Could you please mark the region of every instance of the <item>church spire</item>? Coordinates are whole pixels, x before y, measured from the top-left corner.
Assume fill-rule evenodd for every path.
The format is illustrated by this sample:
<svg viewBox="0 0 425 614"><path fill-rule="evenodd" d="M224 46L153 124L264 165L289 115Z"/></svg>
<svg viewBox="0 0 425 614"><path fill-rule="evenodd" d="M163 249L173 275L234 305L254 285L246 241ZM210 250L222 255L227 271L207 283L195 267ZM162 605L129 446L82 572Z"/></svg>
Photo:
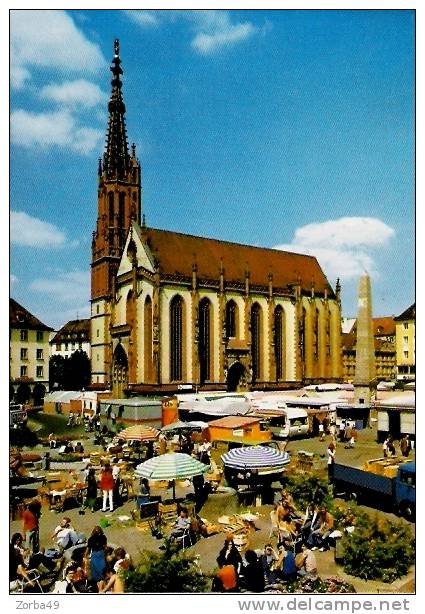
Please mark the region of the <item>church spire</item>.
<svg viewBox="0 0 425 614"><path fill-rule="evenodd" d="M119 54L119 40L115 38L114 45L114 55L110 69L112 73L113 77L111 81L112 88L111 95L108 106L109 115L106 145L103 161L103 166L105 174L108 179L116 178L121 179L125 177L129 168L129 155L125 122L125 112L126 110L122 95L122 82L120 77L123 73L121 66L121 60Z"/></svg>

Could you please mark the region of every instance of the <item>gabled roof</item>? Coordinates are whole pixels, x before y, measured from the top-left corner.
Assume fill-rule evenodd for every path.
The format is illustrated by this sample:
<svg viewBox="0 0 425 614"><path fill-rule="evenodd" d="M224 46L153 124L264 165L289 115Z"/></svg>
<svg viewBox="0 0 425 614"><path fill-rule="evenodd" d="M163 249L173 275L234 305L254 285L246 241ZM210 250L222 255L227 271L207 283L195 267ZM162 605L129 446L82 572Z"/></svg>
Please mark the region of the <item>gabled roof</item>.
<svg viewBox="0 0 425 614"><path fill-rule="evenodd" d="M54 329L42 323L39 319L18 303L14 299L10 298L10 328L46 331L52 331Z"/></svg>
<svg viewBox="0 0 425 614"><path fill-rule="evenodd" d="M373 331L373 336L391 336L395 335L395 322L393 316L388 316L386 317L380 317L372 319Z"/></svg>
<svg viewBox="0 0 425 614"><path fill-rule="evenodd" d="M395 321L404 320L415 320L416 313L415 312L415 303L409 307L401 314L393 319L397 320Z"/></svg>
<svg viewBox="0 0 425 614"><path fill-rule="evenodd" d="M382 345L379 339L381 337L388 337L395 336L395 318L391 316L372 318L373 335L375 339L375 348L379 350ZM342 332L341 336L342 342L342 347L346 349L354 348L356 344L357 328L357 320L356 318L349 332Z"/></svg>
<svg viewBox="0 0 425 614"><path fill-rule="evenodd" d="M51 341L51 343L58 343L63 340L67 341L70 340L85 340L89 341L90 337L90 319L80 319L76 320L72 320L65 324L56 334Z"/></svg>
<svg viewBox="0 0 425 614"><path fill-rule="evenodd" d="M249 271L251 285L267 287L270 273L273 275L273 287L286 288L300 280L302 291L310 293L313 281L315 292L322 294L327 290L329 298L335 298L334 292L315 257L273 249L257 247L152 228L144 228L141 232L163 275L181 275L185 277L192 277L192 266L196 263L198 279L217 280L223 268L225 282L245 283L245 273Z"/></svg>

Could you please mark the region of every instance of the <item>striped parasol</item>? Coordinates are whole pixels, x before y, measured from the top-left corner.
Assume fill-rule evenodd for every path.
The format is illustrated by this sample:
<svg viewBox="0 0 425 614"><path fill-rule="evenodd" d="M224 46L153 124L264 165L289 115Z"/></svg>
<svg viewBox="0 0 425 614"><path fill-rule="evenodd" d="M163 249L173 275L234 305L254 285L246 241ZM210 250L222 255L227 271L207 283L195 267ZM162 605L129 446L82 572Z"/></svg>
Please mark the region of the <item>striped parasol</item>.
<svg viewBox="0 0 425 614"><path fill-rule="evenodd" d="M270 447L262 446L251 446L232 449L221 456L224 465L228 467L241 470L250 469L282 468L290 462L290 455L286 452L280 452Z"/></svg>
<svg viewBox="0 0 425 614"><path fill-rule="evenodd" d="M133 425L116 434L119 439L123 439L129 441L133 440L136 441L152 441L157 439L159 434L159 430L149 426L143 425Z"/></svg>
<svg viewBox="0 0 425 614"><path fill-rule="evenodd" d="M172 452L154 457L142 463L135 468L135 476L145 478L152 480L166 480L173 481L173 497L175 500L175 479L187 479L205 473L209 470L209 466L202 463L188 454Z"/></svg>
<svg viewBox="0 0 425 614"><path fill-rule="evenodd" d="M142 463L136 467L135 472L136 476L146 478L150 480L165 480L184 479L205 473L209 470L209 466L202 463L188 454L171 452L169 453L154 457Z"/></svg>

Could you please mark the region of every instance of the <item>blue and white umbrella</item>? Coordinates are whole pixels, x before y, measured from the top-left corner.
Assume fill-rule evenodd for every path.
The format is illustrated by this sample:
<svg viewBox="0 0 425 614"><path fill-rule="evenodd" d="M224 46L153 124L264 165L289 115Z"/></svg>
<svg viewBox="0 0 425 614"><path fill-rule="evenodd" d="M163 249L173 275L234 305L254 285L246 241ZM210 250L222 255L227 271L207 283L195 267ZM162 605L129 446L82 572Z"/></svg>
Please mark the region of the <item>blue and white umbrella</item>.
<svg viewBox="0 0 425 614"><path fill-rule="evenodd" d="M280 452L270 447L262 446L245 447L235 448L226 453L221 456L224 466L240 470L273 468L277 470L282 468L290 462L290 455L286 452Z"/></svg>

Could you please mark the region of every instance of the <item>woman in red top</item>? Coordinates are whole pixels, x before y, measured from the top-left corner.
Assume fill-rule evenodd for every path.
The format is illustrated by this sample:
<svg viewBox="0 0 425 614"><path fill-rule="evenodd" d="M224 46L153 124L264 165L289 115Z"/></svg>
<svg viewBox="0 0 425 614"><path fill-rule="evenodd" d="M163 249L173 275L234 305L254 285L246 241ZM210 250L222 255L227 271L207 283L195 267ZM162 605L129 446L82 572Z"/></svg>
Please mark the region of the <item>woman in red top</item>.
<svg viewBox="0 0 425 614"><path fill-rule="evenodd" d="M103 468L101 477L100 482L100 488L103 493L103 502L102 511L106 513L106 506L107 500L109 497L109 506L111 513L113 510L113 497L114 481L111 468L108 462Z"/></svg>
<svg viewBox="0 0 425 614"><path fill-rule="evenodd" d="M28 503L22 515L23 527L23 533L24 533L27 546L31 553L34 554L39 551L39 521L41 505L38 501L35 500Z"/></svg>

